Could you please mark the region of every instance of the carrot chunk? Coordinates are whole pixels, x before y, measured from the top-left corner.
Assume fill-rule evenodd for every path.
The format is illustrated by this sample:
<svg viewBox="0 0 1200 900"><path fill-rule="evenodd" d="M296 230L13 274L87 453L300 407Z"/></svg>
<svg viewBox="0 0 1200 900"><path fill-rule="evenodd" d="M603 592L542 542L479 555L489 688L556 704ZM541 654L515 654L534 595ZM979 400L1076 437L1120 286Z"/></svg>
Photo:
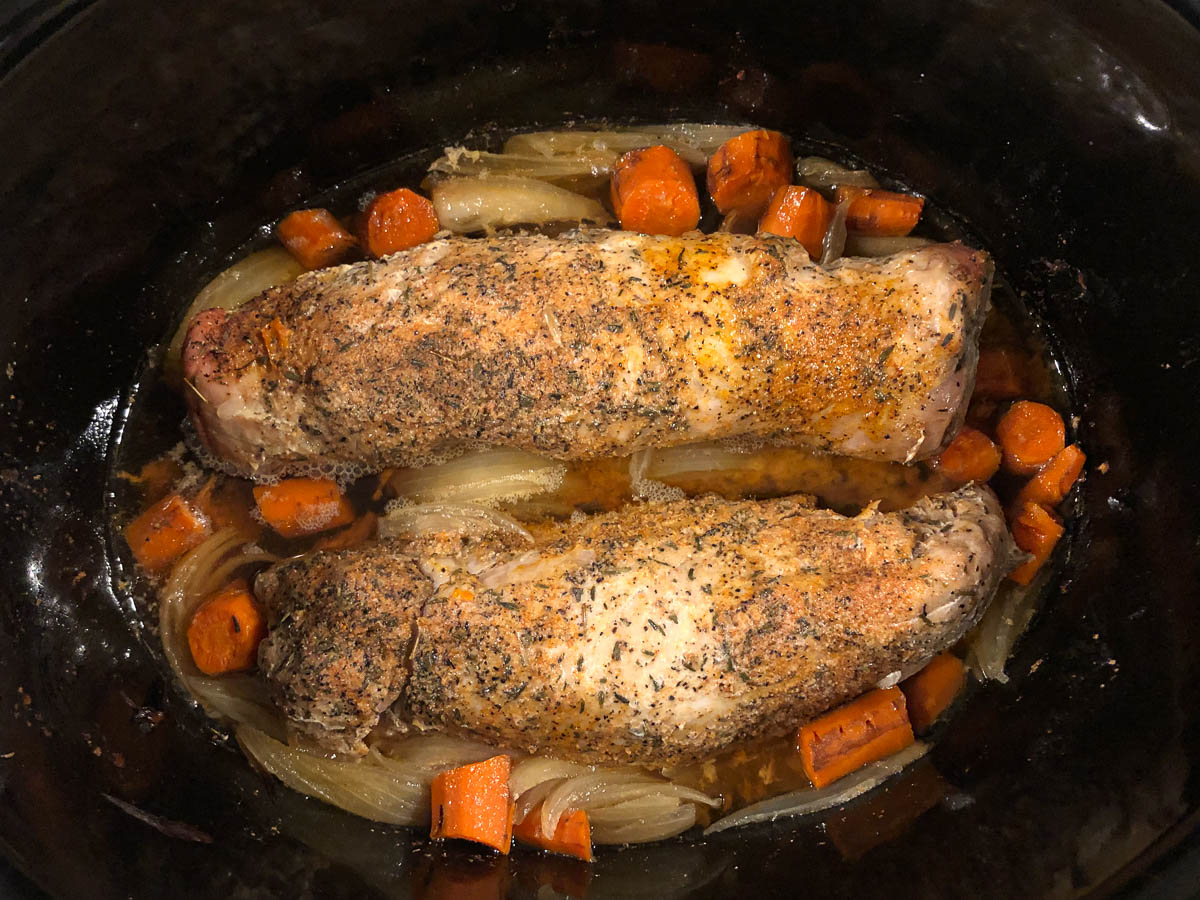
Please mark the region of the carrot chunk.
<svg viewBox="0 0 1200 900"><path fill-rule="evenodd" d="M1049 557L1064 532L1064 527L1057 517L1043 506L1037 503L1027 502L1020 506L1010 525L1015 542L1022 549L1032 554L1032 558L1011 572L1007 577L1021 585L1027 585Z"/></svg>
<svg viewBox="0 0 1200 900"><path fill-rule="evenodd" d="M985 482L995 475L1001 464L1002 452L984 433L969 426L964 425L944 451L932 461L932 465L948 477L961 484L973 481Z"/></svg>
<svg viewBox="0 0 1200 900"><path fill-rule="evenodd" d="M645 233L678 236L697 227L700 215L699 199L695 181L687 164L676 152L665 146L657 145L627 152L614 165L611 177L611 198L613 209L623 229Z"/></svg>
<svg viewBox="0 0 1200 900"><path fill-rule="evenodd" d="M273 485L258 485L253 488L253 496L263 518L277 533L286 538L293 538L327 531L350 523L355 518L353 509L334 481L325 479L290 478Z"/></svg>
<svg viewBox="0 0 1200 900"><path fill-rule="evenodd" d="M267 634L266 620L246 581L239 579L229 584L203 602L194 613L187 631L187 639L195 665L205 675L215 675L250 669L256 665L258 646Z"/></svg>
<svg viewBox="0 0 1200 900"><path fill-rule="evenodd" d="M914 741L913 730L908 718L904 694L896 687L885 690L876 689L843 706L829 712L801 727L796 739L803 769L814 785L820 788L857 769L904 749Z"/></svg>
<svg viewBox="0 0 1200 900"><path fill-rule="evenodd" d="M838 203L848 199L850 203L847 211L846 226L848 230L870 236L903 236L909 234L918 222L923 209L924 200L916 196L873 188L865 188L841 184L836 190L836 199Z"/></svg>
<svg viewBox="0 0 1200 900"><path fill-rule="evenodd" d="M791 182L793 159L788 139L779 132L760 129L738 135L724 142L710 158L707 167L707 188L719 211L724 215L736 209L745 210L757 215L761 213L776 192Z"/></svg>
<svg viewBox="0 0 1200 900"><path fill-rule="evenodd" d="M546 835L541 829L541 803L529 812L521 823L514 826L514 835L518 841L554 853L570 856L590 862L593 858L589 819L585 810L575 810L562 816L553 835Z"/></svg>
<svg viewBox="0 0 1200 900"><path fill-rule="evenodd" d="M1010 348L989 348L980 351L973 396L994 399L1016 399L1029 393L1026 375L1028 361L1024 354Z"/></svg>
<svg viewBox="0 0 1200 900"><path fill-rule="evenodd" d="M948 652L936 657L917 673L901 683L900 687L905 696L908 715L913 728L918 734L926 731L951 704L966 683L966 668L958 658Z"/></svg>
<svg viewBox="0 0 1200 900"><path fill-rule="evenodd" d="M364 212L360 227L360 235L363 246L371 256L380 257L414 247L429 241L438 231L440 227L434 206L430 200L406 188L378 195L369 205Z"/></svg>
<svg viewBox="0 0 1200 900"><path fill-rule="evenodd" d="M178 494L171 494L148 508L124 528L124 535L137 562L146 570L153 573L162 572L186 552L201 543L209 531L209 524L202 514Z"/></svg>
<svg viewBox="0 0 1200 900"><path fill-rule="evenodd" d="M432 814L430 837L434 839L455 838L481 843L507 854L511 846L513 831L513 805L508 786L511 763L508 756L498 755L484 761L466 765L442 773L435 777L431 790Z"/></svg>
<svg viewBox="0 0 1200 900"><path fill-rule="evenodd" d="M963 425L941 454L931 460L931 465L961 483L972 481L986 482L998 471L1002 458L1002 451L982 429L977 429L969 425Z"/></svg>
<svg viewBox="0 0 1200 900"><path fill-rule="evenodd" d="M356 244L355 239L327 209L318 208L293 212L280 221L276 231L280 241L298 262L307 269L316 269L340 263Z"/></svg>
<svg viewBox="0 0 1200 900"><path fill-rule="evenodd" d="M766 233L795 238L804 246L810 257L817 259L821 258L823 240L833 217L833 208L817 191L806 187L788 185L777 190L771 199L758 226L759 233Z"/></svg>
<svg viewBox="0 0 1200 900"><path fill-rule="evenodd" d="M1067 446L1058 453L1037 472L1018 493L1015 504L1018 508L1027 502L1038 503L1051 508L1061 503L1081 473L1086 461L1086 456L1076 443Z"/></svg>
<svg viewBox="0 0 1200 900"><path fill-rule="evenodd" d="M1004 465L1007 470L1020 475L1031 475L1065 448L1065 427L1061 416L1051 407L1032 401L1018 401L1012 405L997 423L996 434L1003 451Z"/></svg>

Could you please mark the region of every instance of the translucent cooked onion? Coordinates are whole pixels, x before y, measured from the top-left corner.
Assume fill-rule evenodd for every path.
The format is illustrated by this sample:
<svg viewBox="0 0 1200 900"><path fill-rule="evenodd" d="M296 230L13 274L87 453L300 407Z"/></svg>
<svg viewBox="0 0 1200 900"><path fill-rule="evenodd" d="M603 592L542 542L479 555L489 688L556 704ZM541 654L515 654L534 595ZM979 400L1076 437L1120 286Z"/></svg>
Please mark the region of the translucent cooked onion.
<svg viewBox="0 0 1200 900"><path fill-rule="evenodd" d="M199 676L186 678L185 684L188 690L210 716L232 723L251 726L278 740L285 739L286 732L279 715L270 699L267 685L263 679L252 674L240 673L214 677Z"/></svg>
<svg viewBox="0 0 1200 900"><path fill-rule="evenodd" d="M651 836L640 838L626 838L621 841L658 840L680 832L668 830L683 818L675 812L681 804L690 807L697 803L716 806L718 801L697 790L654 778L644 773L634 771L597 769L593 772L564 779L549 792L542 803L541 816L543 833L553 834L562 815L569 810L581 809L587 811L590 819L598 811L635 801L647 803L653 798L664 798L656 806L627 806L625 815L615 814L603 820L607 829L619 831L626 826L643 825ZM605 831L592 836L599 842L606 842Z"/></svg>
<svg viewBox="0 0 1200 900"><path fill-rule="evenodd" d="M801 185L813 188L830 197L839 185L845 185L869 188L879 187L878 181L866 170L854 170L822 157L813 156L803 158L797 161L796 166L798 180Z"/></svg>
<svg viewBox="0 0 1200 900"><path fill-rule="evenodd" d="M430 817L430 786L437 773L495 756L497 751L480 743L439 735L415 735L395 743L385 755L374 748L363 758L330 758L283 743L248 725L237 728L237 739L249 757L292 789L374 821L405 825L427 825Z"/></svg>
<svg viewBox="0 0 1200 900"><path fill-rule="evenodd" d="M390 479L389 485L397 495L419 503L446 502L488 506L552 492L559 488L568 469L564 464L521 450L494 449L471 452L445 463L417 468L397 470Z"/></svg>
<svg viewBox="0 0 1200 900"><path fill-rule="evenodd" d="M534 179L555 185L580 189L596 188L607 180L615 154L606 151L572 157L549 157L538 154L500 153L470 150L460 147L447 147L444 154L428 168L434 176L473 178L478 177L509 177ZM430 187L438 185L435 179Z"/></svg>
<svg viewBox="0 0 1200 900"><path fill-rule="evenodd" d="M374 754L358 759L331 759L283 744L247 724L236 729L238 741L249 757L292 789L373 821L402 825L428 824L430 813L429 789L434 773L415 767L407 769L397 765L385 765Z"/></svg>
<svg viewBox="0 0 1200 900"><path fill-rule="evenodd" d="M432 189L432 199L441 227L457 234L490 231L500 227L520 225L543 225L562 222L575 223L607 224L612 221L611 215L595 200L535 178L495 175L486 177L458 177L439 182Z"/></svg>
<svg viewBox="0 0 1200 900"><path fill-rule="evenodd" d="M232 310L268 289L293 280L306 270L283 247L271 247L247 256L219 274L203 288L190 305L169 345L163 361L163 369L170 378L177 379L182 377L181 364L182 347L188 325L196 314L206 309L217 308Z"/></svg>
<svg viewBox="0 0 1200 900"><path fill-rule="evenodd" d="M846 221L851 200L847 199L837 204L829 226L822 242L822 252L819 265L828 265L843 255L847 237Z"/></svg>
<svg viewBox="0 0 1200 900"><path fill-rule="evenodd" d="M650 451L641 473L643 478L666 479L688 473L736 470L748 463L747 455L712 442L700 443Z"/></svg>
<svg viewBox="0 0 1200 900"><path fill-rule="evenodd" d="M720 819L705 830L705 836L731 828L786 817L810 814L842 804L872 789L899 772L911 763L925 755L929 746L921 742L915 742L908 747L884 759L866 766L820 789L812 788L790 792L747 806Z"/></svg>
<svg viewBox="0 0 1200 900"><path fill-rule="evenodd" d="M935 243L931 239L915 236L871 236L848 234L843 252L847 256L876 257L909 251Z"/></svg>
<svg viewBox="0 0 1200 900"><path fill-rule="evenodd" d="M590 771L589 767L578 763L535 756L524 759L515 765L510 774L509 785L514 797L519 797L534 787L559 779L576 776Z"/></svg>
<svg viewBox="0 0 1200 900"><path fill-rule="evenodd" d="M674 810L657 817L647 818L635 818L619 824L609 822L592 828L592 836L595 843L613 845L653 842L675 836L684 832L696 824L696 805L688 803L676 806Z"/></svg>
<svg viewBox="0 0 1200 900"><path fill-rule="evenodd" d="M670 147L694 167L704 167L708 157L728 139L746 131L747 126L730 126L693 123L668 125L642 126L628 129L618 128L602 131L568 130L526 133L512 137L504 145L504 152L555 158L593 158L600 153L609 153L613 159L630 150L660 144Z"/></svg>
<svg viewBox="0 0 1200 900"><path fill-rule="evenodd" d="M647 449L638 451L631 455L629 465L630 488L634 497L651 502L660 502L681 499L685 496L681 489L651 478L648 474L654 455L654 450Z"/></svg>
<svg viewBox="0 0 1200 900"><path fill-rule="evenodd" d="M426 504L395 506L389 509L379 523L378 533L381 538L400 537L417 537L440 534L482 535L492 531L501 531L517 535L533 544L533 536L519 522L507 515L488 508L463 504L430 503Z"/></svg>
<svg viewBox="0 0 1200 900"><path fill-rule="evenodd" d="M982 619L967 638L968 651L966 657L968 668L982 680L993 680L1003 683L1009 681L1004 669L1017 641L1025 631L1036 612L1042 580L1038 580L1025 587L1008 581L1003 585Z"/></svg>

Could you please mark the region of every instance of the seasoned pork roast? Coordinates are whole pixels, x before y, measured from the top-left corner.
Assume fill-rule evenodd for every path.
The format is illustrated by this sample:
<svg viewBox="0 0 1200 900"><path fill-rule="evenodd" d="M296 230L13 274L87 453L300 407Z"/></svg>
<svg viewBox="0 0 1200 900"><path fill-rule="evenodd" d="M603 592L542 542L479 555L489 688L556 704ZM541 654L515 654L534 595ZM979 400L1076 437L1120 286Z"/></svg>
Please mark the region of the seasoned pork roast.
<svg viewBox="0 0 1200 900"><path fill-rule="evenodd" d="M439 240L383 259L316 271L267 292L235 312L208 310L193 319L183 353L188 397L199 438L230 471L260 479L316 471L354 473L417 463L470 444L514 447L569 459L625 454L643 448L738 436L784 441L853 456L906 462L934 454L956 431L973 384L978 332L987 310L992 266L986 254L955 244L928 246L882 259L847 259L819 268L795 240L721 233L663 237L597 230L560 237L526 236Z"/></svg>
<svg viewBox="0 0 1200 900"><path fill-rule="evenodd" d="M293 732L333 752L364 752L363 739L387 711L401 726L463 734L496 744L573 760L674 764L709 757L740 741L783 734L805 719L858 695L892 672L908 672L959 639L979 618L1015 554L998 502L988 489L974 486L922 500L906 511L885 514L870 509L853 518L814 508L800 498L730 502L717 497L635 506L578 522L543 526L535 547L512 548L495 538L380 542L345 551L318 553L280 563L257 577L256 592L268 608L271 630L260 650L259 663Z"/></svg>

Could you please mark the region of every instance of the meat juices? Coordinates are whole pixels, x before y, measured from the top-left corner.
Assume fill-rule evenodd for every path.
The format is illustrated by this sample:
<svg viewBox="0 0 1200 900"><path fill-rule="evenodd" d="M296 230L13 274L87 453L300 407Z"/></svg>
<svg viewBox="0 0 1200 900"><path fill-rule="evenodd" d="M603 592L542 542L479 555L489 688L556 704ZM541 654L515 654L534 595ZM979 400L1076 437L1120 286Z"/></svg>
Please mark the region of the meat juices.
<svg viewBox="0 0 1200 900"><path fill-rule="evenodd" d="M969 486L886 515L871 508L852 518L812 508L803 498L729 502L714 496L627 508L578 522L545 525L533 550L486 537L465 548L460 540L383 541L347 551L317 553L284 562L259 575L254 591L268 608L270 631L258 659L292 731L331 751L364 753L363 740L386 710L402 723L570 760L671 765L705 759L740 741L783 734L808 718L859 695L892 672L909 672L954 643L977 621L1016 555L997 500L986 487Z"/></svg>
<svg viewBox="0 0 1200 900"><path fill-rule="evenodd" d="M562 237L526 236L440 240L375 261L315 271L265 293L233 313L209 309L194 318L183 352L188 398L200 440L230 471L261 480L314 471L362 472L420 463L465 445L514 447L568 460L626 454L639 449L742 436L782 441L851 456L907 462L935 454L959 427L973 383L979 330L988 309L992 265L987 254L956 244L932 245L881 259L844 259L824 268L814 265L800 244L782 237L692 233L679 238L591 230Z"/></svg>

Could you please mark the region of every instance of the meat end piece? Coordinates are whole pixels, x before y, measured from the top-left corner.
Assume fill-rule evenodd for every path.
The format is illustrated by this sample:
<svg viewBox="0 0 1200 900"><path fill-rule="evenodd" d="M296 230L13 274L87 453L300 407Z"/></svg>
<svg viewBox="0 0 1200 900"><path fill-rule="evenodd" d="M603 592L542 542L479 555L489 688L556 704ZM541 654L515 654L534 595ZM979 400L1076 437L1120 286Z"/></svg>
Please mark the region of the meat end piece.
<svg viewBox="0 0 1200 900"><path fill-rule="evenodd" d="M407 666L415 637L415 622L423 603L433 594L432 585L412 560L382 552L382 545L339 553L319 553L291 560L259 574L254 591L267 607L269 634L259 647L259 668L270 684L275 703L287 719L289 730L301 739L333 753L364 753L363 739L398 698L408 677Z"/></svg>

